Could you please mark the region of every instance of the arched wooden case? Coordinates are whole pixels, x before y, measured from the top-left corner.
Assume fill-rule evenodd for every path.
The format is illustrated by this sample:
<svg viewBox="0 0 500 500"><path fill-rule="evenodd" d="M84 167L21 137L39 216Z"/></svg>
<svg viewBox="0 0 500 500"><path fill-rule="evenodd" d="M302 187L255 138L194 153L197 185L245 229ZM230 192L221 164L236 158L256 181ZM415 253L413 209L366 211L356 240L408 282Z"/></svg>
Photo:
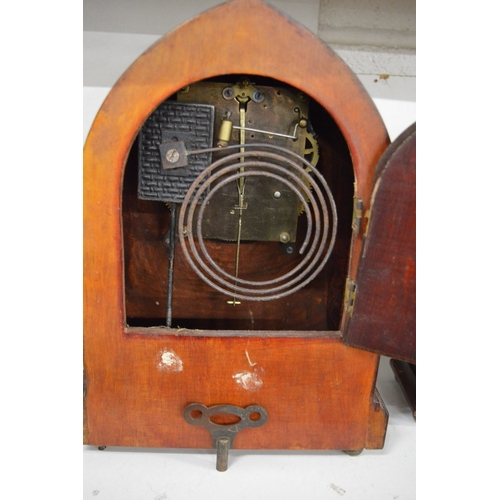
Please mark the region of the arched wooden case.
<svg viewBox="0 0 500 500"><path fill-rule="evenodd" d="M134 62L112 89L96 117L86 141L84 153L84 357L85 397L84 443L93 445L190 448L210 448L214 444L209 431L188 424L182 414L190 404L247 406L258 405L268 413L265 425L240 431L231 446L246 449L329 449L358 450L383 447L388 415L375 389L379 355L344 345L345 329L353 312L353 298L377 163L390 141L377 109L356 77L340 58L314 35L259 0L234 0L208 11L165 36ZM162 324L169 267L169 251L162 242L171 225L169 208L160 202L140 200L137 195L137 145L142 125L162 103L195 82L236 81L243 76L269 88L284 88L308 96L320 153L318 168L332 190L338 213L338 227L334 250L324 269L308 286L280 300L230 306L226 298L203 283L190 269L180 251L175 255L171 328ZM255 247L260 270L285 265L287 256L268 255Z"/></svg>

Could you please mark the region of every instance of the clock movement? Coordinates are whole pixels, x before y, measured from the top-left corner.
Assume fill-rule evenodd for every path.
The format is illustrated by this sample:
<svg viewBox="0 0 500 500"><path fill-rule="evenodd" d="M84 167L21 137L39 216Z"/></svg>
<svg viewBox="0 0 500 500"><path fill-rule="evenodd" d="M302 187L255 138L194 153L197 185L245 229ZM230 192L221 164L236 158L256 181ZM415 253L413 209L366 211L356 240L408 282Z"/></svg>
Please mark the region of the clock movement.
<svg viewBox="0 0 500 500"><path fill-rule="evenodd" d="M322 41L260 0L233 0L210 10L169 33L136 60L113 87L92 124L84 152L84 443L93 445L174 448L217 448L217 469L227 469L229 449L340 449L352 454L383 447L388 415L375 387L380 352L347 345L350 323L356 316L357 273L361 261L378 161L389 144L386 129L371 99L350 69Z"/></svg>

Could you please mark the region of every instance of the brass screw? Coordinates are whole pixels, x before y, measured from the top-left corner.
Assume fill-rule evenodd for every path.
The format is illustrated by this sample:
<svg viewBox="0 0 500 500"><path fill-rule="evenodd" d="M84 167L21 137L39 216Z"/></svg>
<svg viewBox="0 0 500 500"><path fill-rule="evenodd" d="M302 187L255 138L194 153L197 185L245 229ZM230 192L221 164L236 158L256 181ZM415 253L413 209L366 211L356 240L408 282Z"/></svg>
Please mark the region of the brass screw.
<svg viewBox="0 0 500 500"><path fill-rule="evenodd" d="M288 232L281 232L279 238L282 243L286 243L290 241L290 236Z"/></svg>

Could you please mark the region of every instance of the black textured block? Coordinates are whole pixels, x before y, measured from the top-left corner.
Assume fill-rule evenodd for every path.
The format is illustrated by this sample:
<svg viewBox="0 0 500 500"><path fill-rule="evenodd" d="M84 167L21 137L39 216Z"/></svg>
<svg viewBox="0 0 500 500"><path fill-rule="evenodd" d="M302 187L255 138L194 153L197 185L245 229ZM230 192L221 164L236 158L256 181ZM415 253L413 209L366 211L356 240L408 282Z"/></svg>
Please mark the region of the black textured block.
<svg viewBox="0 0 500 500"><path fill-rule="evenodd" d="M139 134L139 169L138 198L145 200L155 200L165 202L182 202L191 184L202 171L211 164L212 158L211 153L193 155L188 157L188 165L184 167L163 169L160 153L160 144L170 142L184 141L187 151L209 148L213 146L214 121L215 108L211 105L182 103L174 101L165 101L152 113L143 126Z"/></svg>

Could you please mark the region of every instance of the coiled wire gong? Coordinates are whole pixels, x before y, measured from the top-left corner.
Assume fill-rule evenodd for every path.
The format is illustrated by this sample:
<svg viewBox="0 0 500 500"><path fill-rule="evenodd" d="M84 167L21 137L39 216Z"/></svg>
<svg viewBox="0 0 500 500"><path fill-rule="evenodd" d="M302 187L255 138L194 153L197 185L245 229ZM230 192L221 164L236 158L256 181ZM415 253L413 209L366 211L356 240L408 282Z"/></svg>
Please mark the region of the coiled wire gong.
<svg viewBox="0 0 500 500"><path fill-rule="evenodd" d="M337 227L337 214L334 199L324 178L313 165L299 155L285 148L267 144L244 144L244 152L241 145L227 146L225 150L239 148L240 151L226 156L214 162L199 175L190 187L180 208L178 229L181 246L185 256L192 268L203 281L219 292L234 298L251 301L264 301L278 299L294 293L308 284L321 272L333 250ZM212 258L206 248L202 234L203 215L207 205L220 188L230 183L236 183L253 176L260 176L277 180L292 190L302 203L307 220L307 230L299 251L303 258L292 270L276 278L259 281L246 280L230 274L221 268ZM190 151L189 155L220 151L220 147L194 151Z"/></svg>

